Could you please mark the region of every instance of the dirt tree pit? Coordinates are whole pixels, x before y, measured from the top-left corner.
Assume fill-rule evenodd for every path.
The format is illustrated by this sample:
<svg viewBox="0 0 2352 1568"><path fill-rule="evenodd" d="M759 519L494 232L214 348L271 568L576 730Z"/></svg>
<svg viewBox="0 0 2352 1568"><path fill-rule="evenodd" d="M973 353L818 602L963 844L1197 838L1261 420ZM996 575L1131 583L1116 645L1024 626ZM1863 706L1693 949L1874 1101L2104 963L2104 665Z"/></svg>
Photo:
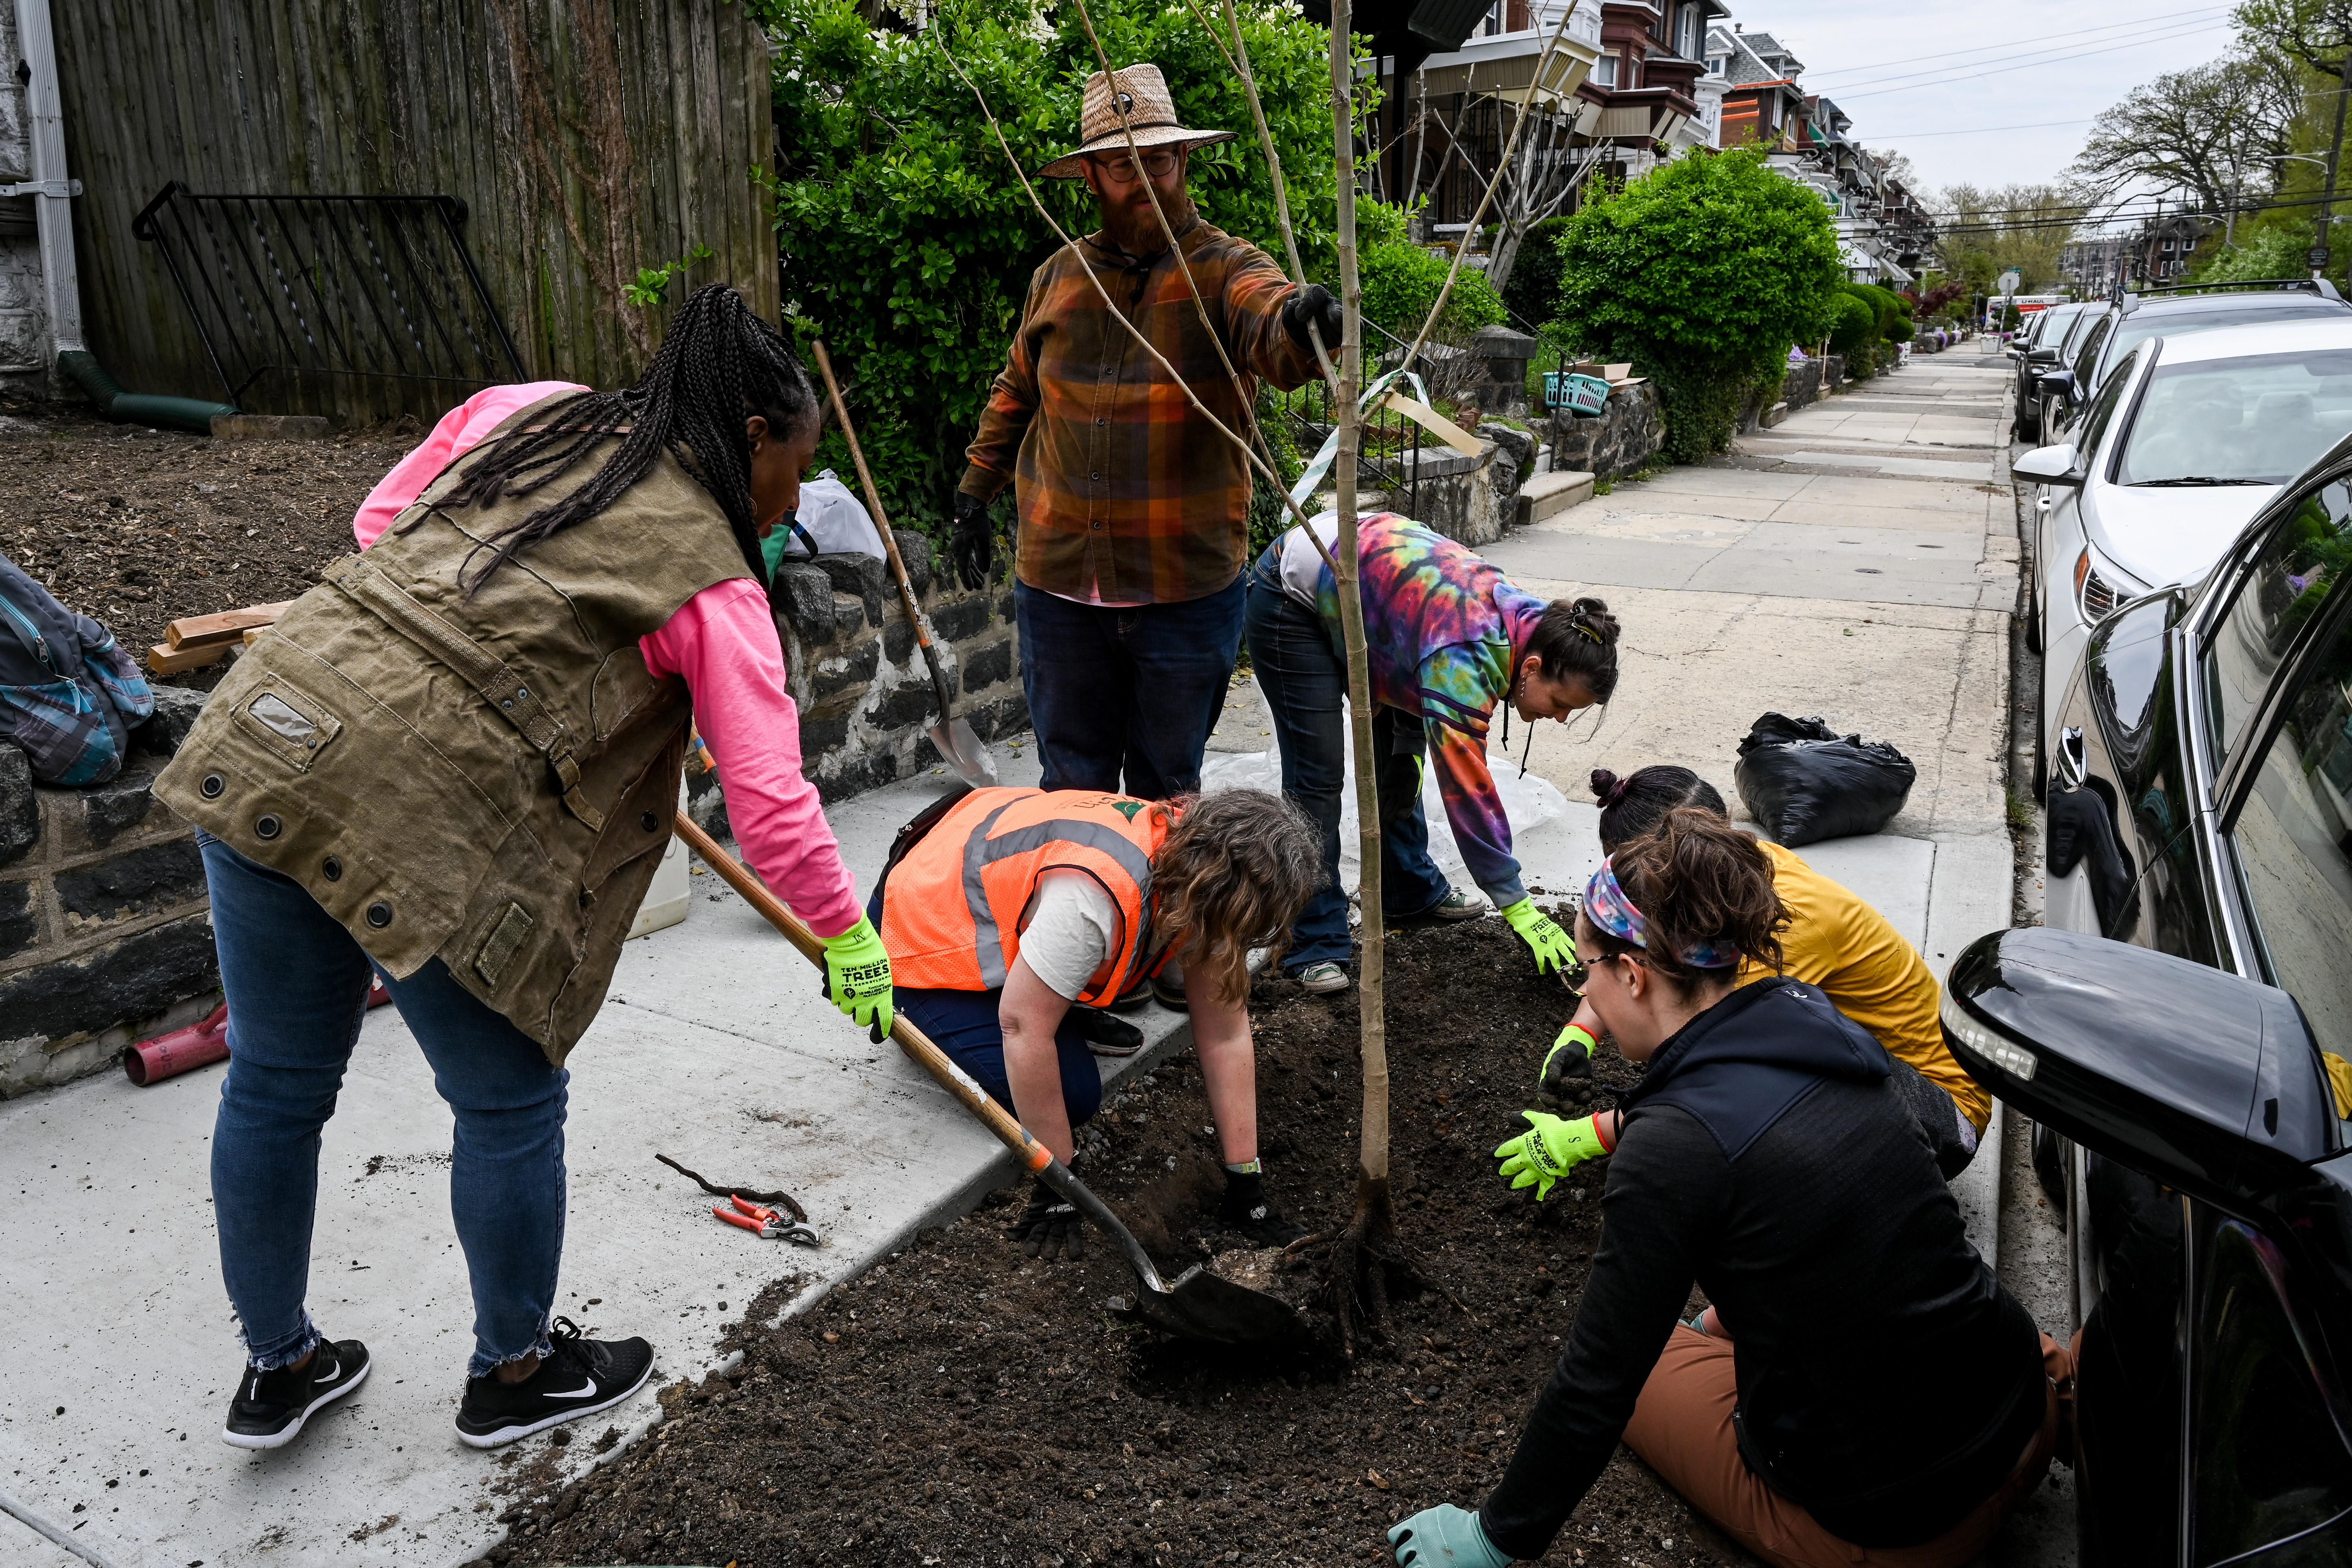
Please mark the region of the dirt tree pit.
<svg viewBox="0 0 2352 1568"><path fill-rule="evenodd" d="M1027 1195L1013 1186L779 1325L803 1279L772 1283L727 1329L721 1348L742 1352L729 1372L661 1390L665 1420L633 1448L566 1489L522 1492L499 1517L514 1531L487 1563L541 1564L1010 1564L1016 1568L1234 1563L1363 1565L1385 1560L1384 1531L1441 1500L1473 1507L1501 1475L1524 1415L1560 1352L1599 1234L1599 1172L1562 1183L1541 1205L1496 1180L1491 1149L1523 1128L1537 1065L1570 1010L1558 980L1540 980L1500 921L1394 936L1389 949L1392 1167L1400 1228L1434 1286L1394 1300L1391 1341L1349 1362L1328 1349L1274 1357L1166 1341L1105 1310L1134 1279L1097 1234L1083 1265L1033 1263L1002 1234ZM1301 1224L1336 1230L1350 1210L1360 1094L1354 995L1313 999L1282 978L1260 978L1254 990L1262 1138L1271 1192ZM1077 1170L1129 1223L1171 1273L1219 1249L1213 1212L1223 1182L1199 1073L1190 1055L1153 1069L1081 1131ZM1546 1558L1554 1563L1664 1564L1746 1562L1622 1447ZM1612 1057L1602 1079L1630 1084L1634 1070Z"/></svg>

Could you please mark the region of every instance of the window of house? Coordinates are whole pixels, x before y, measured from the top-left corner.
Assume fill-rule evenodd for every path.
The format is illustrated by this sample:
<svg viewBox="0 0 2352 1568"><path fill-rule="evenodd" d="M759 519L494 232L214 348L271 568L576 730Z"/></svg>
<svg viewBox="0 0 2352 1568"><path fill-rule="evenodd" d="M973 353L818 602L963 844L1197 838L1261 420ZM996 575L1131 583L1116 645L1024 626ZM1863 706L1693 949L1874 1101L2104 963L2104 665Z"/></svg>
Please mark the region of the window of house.
<svg viewBox="0 0 2352 1568"><path fill-rule="evenodd" d="M1700 54L1699 35L1699 16L1700 7L1696 5L1685 5L1680 8L1676 46L1676 53L1684 58L1696 59Z"/></svg>
<svg viewBox="0 0 2352 1568"><path fill-rule="evenodd" d="M1616 88L1619 80L1619 58L1612 54L1603 54L1598 58L1591 70L1591 79L1595 85L1604 88Z"/></svg>
<svg viewBox="0 0 2352 1568"><path fill-rule="evenodd" d="M1713 78L1721 78L1727 74L1727 56L1710 56L1707 61L1707 75Z"/></svg>

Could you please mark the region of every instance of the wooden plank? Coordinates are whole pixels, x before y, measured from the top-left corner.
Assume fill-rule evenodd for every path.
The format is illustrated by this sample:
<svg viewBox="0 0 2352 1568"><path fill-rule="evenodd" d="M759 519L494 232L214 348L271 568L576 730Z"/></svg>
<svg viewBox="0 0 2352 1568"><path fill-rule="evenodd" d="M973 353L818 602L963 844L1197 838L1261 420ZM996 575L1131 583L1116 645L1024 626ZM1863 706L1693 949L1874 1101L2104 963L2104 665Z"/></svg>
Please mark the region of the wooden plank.
<svg viewBox="0 0 2352 1568"><path fill-rule="evenodd" d="M202 647L181 650L175 650L163 644L153 645L149 651L145 663L151 673L161 675L179 673L216 663L226 657L230 644L221 643Z"/></svg>
<svg viewBox="0 0 2352 1568"><path fill-rule="evenodd" d="M175 619L166 625L166 646L173 650L213 646L234 641L247 628L273 625L290 605L291 601L253 605L227 612Z"/></svg>

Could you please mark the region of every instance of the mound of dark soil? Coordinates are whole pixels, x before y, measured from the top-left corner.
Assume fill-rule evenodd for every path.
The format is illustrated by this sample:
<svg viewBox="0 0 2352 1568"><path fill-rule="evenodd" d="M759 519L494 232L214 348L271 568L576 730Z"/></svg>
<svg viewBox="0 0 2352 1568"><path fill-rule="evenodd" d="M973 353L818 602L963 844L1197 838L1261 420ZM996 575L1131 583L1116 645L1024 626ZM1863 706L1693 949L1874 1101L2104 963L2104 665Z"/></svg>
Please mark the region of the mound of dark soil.
<svg viewBox="0 0 2352 1568"><path fill-rule="evenodd" d="M110 424L73 406L12 401L0 410L0 554L5 554L71 608L107 623L135 658L162 639L168 620L290 599L314 584L322 567L352 552L352 516L374 483L415 445L422 432L377 431L302 442L234 442ZM211 686L225 667L217 665L168 679L174 684Z"/></svg>
<svg viewBox="0 0 2352 1568"><path fill-rule="evenodd" d="M1377 1563L1390 1525L1440 1500L1473 1506L1501 1473L1523 1416L1559 1352L1597 1237L1598 1175L1561 1185L1541 1207L1498 1182L1489 1150L1519 1130L1540 1055L1570 1011L1558 982L1538 981L1500 921L1396 938L1389 951L1394 1163L1401 1232L1439 1285L1396 1302L1393 1343L1349 1363L1330 1355L1274 1359L1164 1342L1103 1310L1134 1282L1098 1240L1083 1265L1030 1263L1001 1233L1026 1194L1012 1189L776 1328L800 1282L772 1286L729 1331L743 1359L730 1374L662 1391L668 1418L646 1442L562 1495L509 1510L516 1532L492 1561L554 1564L638 1563L1034 1565ZM1304 1223L1336 1228L1349 1214L1360 1091L1353 996L1320 1001L1276 978L1255 990L1264 1149L1273 1194ZM1077 1166L1169 1266L1199 1258L1219 1178L1200 1077L1190 1057L1159 1068L1097 1121ZM1724 1563L1681 1502L1622 1450L1553 1549L1553 1563Z"/></svg>

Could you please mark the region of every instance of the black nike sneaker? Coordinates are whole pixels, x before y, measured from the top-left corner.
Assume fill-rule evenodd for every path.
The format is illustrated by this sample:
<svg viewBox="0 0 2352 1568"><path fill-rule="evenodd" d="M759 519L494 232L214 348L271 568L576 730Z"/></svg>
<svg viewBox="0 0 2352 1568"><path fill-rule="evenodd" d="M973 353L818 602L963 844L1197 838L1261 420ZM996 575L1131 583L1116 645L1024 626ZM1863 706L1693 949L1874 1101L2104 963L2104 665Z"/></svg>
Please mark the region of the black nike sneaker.
<svg viewBox="0 0 2352 1568"><path fill-rule="evenodd" d="M460 1441L480 1449L501 1446L567 1421L603 1411L622 1403L642 1387L653 1369L654 1352L648 1342L639 1337L609 1342L586 1339L570 1319L558 1317L551 1332L551 1350L531 1376L513 1384L502 1382L494 1373L468 1380L456 1424Z"/></svg>
<svg viewBox="0 0 2352 1568"><path fill-rule="evenodd" d="M226 1443L247 1449L273 1449L288 1444L299 1433L310 1414L352 1392L366 1378L371 1365L369 1353L361 1341L320 1342L305 1365L263 1372L247 1364L222 1434Z"/></svg>

